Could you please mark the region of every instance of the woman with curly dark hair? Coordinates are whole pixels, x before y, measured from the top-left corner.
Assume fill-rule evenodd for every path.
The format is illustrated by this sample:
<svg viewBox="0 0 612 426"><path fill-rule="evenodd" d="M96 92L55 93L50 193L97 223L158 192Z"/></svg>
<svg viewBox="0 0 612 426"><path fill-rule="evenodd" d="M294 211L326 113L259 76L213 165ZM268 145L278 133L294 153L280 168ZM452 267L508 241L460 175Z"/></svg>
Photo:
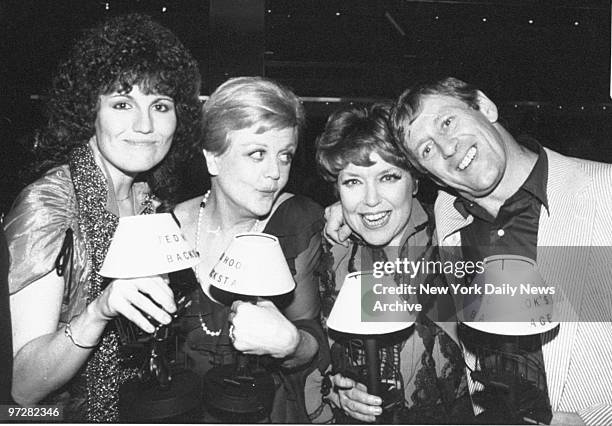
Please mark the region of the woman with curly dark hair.
<svg viewBox="0 0 612 426"><path fill-rule="evenodd" d="M38 143L41 170L48 171L20 194L4 223L11 259L9 278L14 343L13 396L18 404L29 405L43 402L64 405L67 420L118 421L118 388L135 373L126 367L118 351L118 337L107 325L115 317L123 315L147 332L154 330L146 315L166 325L176 308L171 290L162 278L105 281L98 273L119 217L154 212L161 203L170 203L175 184L173 177L178 158L186 159L200 127L199 74L197 63L173 33L145 16L134 14L111 19L86 32L60 67L49 94L47 109L48 124Z"/></svg>
<svg viewBox="0 0 612 426"><path fill-rule="evenodd" d="M73 148L90 139L94 132L100 94L109 94L117 89L128 91L131 86L138 85L143 92L165 94L173 99L177 121L170 149L165 159L156 167L143 174L139 179L147 181L153 194L163 203L173 202L177 186L174 171L179 161L187 161L194 151L190 148L197 142L200 129L200 117L201 105L196 96L199 92L201 80L197 64L173 33L142 15L132 14L104 22L99 27L89 30L86 36L77 42L69 58L60 65L50 90L45 110L48 123L37 143L38 170L43 173L53 166L66 164Z"/></svg>

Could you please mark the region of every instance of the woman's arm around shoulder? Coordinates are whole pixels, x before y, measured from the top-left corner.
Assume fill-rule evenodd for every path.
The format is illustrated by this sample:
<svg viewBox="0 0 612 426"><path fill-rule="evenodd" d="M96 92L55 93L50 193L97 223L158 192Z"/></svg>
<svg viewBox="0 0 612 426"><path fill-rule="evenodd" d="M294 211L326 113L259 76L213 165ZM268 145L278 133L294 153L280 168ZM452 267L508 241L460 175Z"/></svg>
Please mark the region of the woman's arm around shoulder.
<svg viewBox="0 0 612 426"><path fill-rule="evenodd" d="M297 195L285 202L285 208L280 206L275 216L279 214L286 227L286 231L281 230L280 234L287 251L290 262L292 261L295 272L294 277L296 285L291 301L283 310L283 314L297 327L299 335L299 342L293 354L285 359L283 366L287 368L293 368L310 363L317 354L320 348L326 341L320 322L320 302L317 273L321 254L321 233L323 225L323 209L315 202L305 197Z"/></svg>

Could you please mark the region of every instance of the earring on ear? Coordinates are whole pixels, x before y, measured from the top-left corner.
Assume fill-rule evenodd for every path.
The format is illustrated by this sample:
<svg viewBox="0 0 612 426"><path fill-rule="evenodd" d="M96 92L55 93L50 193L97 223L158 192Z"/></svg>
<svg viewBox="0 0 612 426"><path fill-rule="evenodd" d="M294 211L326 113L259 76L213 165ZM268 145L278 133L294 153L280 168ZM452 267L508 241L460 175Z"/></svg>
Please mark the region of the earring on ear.
<svg viewBox="0 0 612 426"><path fill-rule="evenodd" d="M413 196L416 196L418 192L419 186L419 181L420 180L416 179L414 181L414 187L412 193Z"/></svg>

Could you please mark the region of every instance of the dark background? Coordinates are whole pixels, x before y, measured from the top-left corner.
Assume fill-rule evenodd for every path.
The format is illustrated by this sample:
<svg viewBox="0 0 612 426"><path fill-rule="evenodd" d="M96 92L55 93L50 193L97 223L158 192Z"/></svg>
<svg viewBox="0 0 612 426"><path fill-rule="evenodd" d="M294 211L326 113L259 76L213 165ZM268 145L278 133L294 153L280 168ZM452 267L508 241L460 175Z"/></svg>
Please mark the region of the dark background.
<svg viewBox="0 0 612 426"><path fill-rule="evenodd" d="M476 84L497 103L508 127L514 134L529 133L539 138L543 144L567 154L602 161L612 162L612 104L610 100L610 0L270 0L0 0L0 212L6 212L18 190L31 178L27 164L34 130L42 125L41 100L55 66L81 29L112 15L133 11L145 12L173 30L198 59L204 79L202 95L206 95L228 77L242 75L265 75L288 85L304 98L309 120L292 172L289 189L309 195L325 205L333 199L332 191L317 176L313 162L313 142L331 111L346 103L368 103L396 96L414 80L425 76L450 74ZM185 197L201 193L206 184L206 175L201 163L195 163L186 173Z"/></svg>

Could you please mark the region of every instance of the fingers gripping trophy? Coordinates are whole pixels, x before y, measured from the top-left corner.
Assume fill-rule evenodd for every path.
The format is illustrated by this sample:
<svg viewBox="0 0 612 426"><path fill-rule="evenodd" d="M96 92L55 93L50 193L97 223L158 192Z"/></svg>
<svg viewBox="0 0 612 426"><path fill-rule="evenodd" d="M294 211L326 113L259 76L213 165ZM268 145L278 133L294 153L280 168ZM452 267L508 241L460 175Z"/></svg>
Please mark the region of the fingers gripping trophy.
<svg viewBox="0 0 612 426"><path fill-rule="evenodd" d="M204 377L204 391L207 402L213 407L224 412L239 415L254 413L269 413L272 407L274 391L274 379L266 367L266 360L262 354L271 352L269 348L277 340L268 333L261 333L256 330L268 326L269 315L283 316L267 298L287 294L296 287L277 238L267 233L238 233L221 256L207 278L207 285L224 292L233 294L232 311L229 317L229 337L235 349L239 351L236 364L212 368ZM250 349L258 347L267 348L266 352ZM253 311L241 317L242 311ZM249 324L245 324L242 318L247 318ZM261 342L268 337L269 342ZM258 314L262 320L258 322Z"/></svg>
<svg viewBox="0 0 612 426"><path fill-rule="evenodd" d="M135 420L146 418L155 419L171 418L200 404L199 389L192 384L197 383L197 378L183 370L174 369L171 364L173 360L168 359L171 348L168 344L175 338L171 324L162 324L147 314L146 319L154 325L154 330L149 334L123 316L115 320L124 352L137 353L136 357L142 359L137 381L127 382L122 388L120 401L123 418ZM148 279L157 275L167 286L169 273L193 267L200 260L197 252L190 247L170 214L159 214L121 217L100 273L104 277L115 279ZM171 315L173 319L177 318L191 302L187 296L195 287L196 283L173 283L171 288L174 294L176 309ZM141 299L144 304L154 303L144 292Z"/></svg>

